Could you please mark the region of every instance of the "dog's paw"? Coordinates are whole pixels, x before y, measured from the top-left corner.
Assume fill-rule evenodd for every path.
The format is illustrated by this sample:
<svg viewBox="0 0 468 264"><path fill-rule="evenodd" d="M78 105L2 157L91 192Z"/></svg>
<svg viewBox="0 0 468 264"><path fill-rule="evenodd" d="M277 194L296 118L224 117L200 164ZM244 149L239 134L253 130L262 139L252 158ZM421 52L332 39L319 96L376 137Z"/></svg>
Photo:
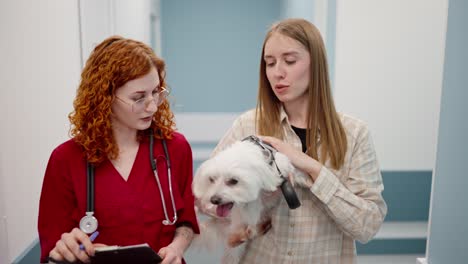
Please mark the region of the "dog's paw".
<svg viewBox="0 0 468 264"><path fill-rule="evenodd" d="M271 220L272 219L266 219L266 220L257 224L257 232L259 235L263 235L267 233L271 228L272 227Z"/></svg>
<svg viewBox="0 0 468 264"><path fill-rule="evenodd" d="M232 248L236 247L246 242L247 240L245 236L243 234L239 233L235 232L237 233L231 233L228 238L228 246Z"/></svg>
<svg viewBox="0 0 468 264"><path fill-rule="evenodd" d="M228 246L232 248L236 247L244 243L248 240L252 239L257 233L255 229L250 226L244 226L233 232L228 235Z"/></svg>

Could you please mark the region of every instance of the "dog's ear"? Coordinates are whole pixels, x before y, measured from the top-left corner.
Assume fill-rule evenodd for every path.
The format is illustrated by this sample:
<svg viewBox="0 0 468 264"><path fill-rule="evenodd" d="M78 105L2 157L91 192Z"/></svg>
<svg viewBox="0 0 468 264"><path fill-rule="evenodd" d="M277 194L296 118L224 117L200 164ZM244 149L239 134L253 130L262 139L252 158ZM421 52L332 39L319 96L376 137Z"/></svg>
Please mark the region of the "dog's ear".
<svg viewBox="0 0 468 264"><path fill-rule="evenodd" d="M193 178L192 185L192 191L194 195L196 198L200 198L202 195L204 191L203 187L204 187L205 183L204 185L203 179L204 163L202 163L197 170Z"/></svg>

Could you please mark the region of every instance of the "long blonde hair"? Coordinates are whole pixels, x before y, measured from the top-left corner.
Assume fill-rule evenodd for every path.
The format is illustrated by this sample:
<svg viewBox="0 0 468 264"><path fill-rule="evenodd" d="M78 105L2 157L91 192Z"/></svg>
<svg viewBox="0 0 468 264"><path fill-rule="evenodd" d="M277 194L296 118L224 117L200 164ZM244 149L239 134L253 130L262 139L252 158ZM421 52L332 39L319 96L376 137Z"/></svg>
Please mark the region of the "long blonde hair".
<svg viewBox="0 0 468 264"><path fill-rule="evenodd" d="M256 113L257 120L256 124L258 134L272 136L284 139L284 133L280 123L280 113L281 103L275 95L269 82L266 75L266 63L264 60L265 44L273 34L277 33L291 38L301 43L308 52L310 56L310 82L308 86L308 91L309 103L307 129L306 139L307 149L306 153L313 158L323 163L330 158L331 165L334 169L338 169L343 165L345 156L347 149L347 141L345 131L335 108L331 92L325 47L320 33L316 27L306 20L302 19L287 19L274 24L267 33L263 45L260 61L260 72L258 98L257 102ZM318 139L320 135L320 161L318 153L319 143Z"/></svg>

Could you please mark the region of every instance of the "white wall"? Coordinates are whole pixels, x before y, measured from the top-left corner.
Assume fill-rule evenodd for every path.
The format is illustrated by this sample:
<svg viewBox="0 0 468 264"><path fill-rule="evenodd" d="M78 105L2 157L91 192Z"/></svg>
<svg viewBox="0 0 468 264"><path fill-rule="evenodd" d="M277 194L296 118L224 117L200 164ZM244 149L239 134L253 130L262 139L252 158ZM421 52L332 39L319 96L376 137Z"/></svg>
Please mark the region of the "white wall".
<svg viewBox="0 0 468 264"><path fill-rule="evenodd" d="M8 259L7 234L6 213L5 202L4 204L5 197L3 189L5 185L4 178L4 174L1 167L0 168L0 263L7 263Z"/></svg>
<svg viewBox="0 0 468 264"><path fill-rule="evenodd" d="M141 41L150 45L150 22L152 9L151 0L102 0L98 1L94 0L80 0L82 43L83 61L85 62L89 55L96 45L106 38L112 35L119 35Z"/></svg>
<svg viewBox="0 0 468 264"><path fill-rule="evenodd" d="M314 12L316 8L316 5L315 0L283 0L282 3L281 17L284 18L295 18L300 17L305 19L315 24L314 17ZM320 2L324 0L316 0Z"/></svg>
<svg viewBox="0 0 468 264"><path fill-rule="evenodd" d="M144 42L150 45L150 28L151 0L114 0L115 6L115 24L116 34L120 34L126 37L130 38L134 38Z"/></svg>
<svg viewBox="0 0 468 264"><path fill-rule="evenodd" d="M31 0L10 1L0 2L0 23L1 31L0 52L2 63L0 74L2 87L2 95L0 101L2 124L0 140L2 148L0 156L0 263L9 263L23 252L37 237L37 226L38 206L43 176L50 153L59 144L68 139L69 122L67 117L73 108L72 104L79 81L81 69L81 51L85 61L96 44L111 35L118 34L150 43L150 29L149 24L151 7L150 0L133 1L129 0L106 1L76 0L72 1L52 0L35 1ZM80 44L80 18L83 38Z"/></svg>
<svg viewBox="0 0 468 264"><path fill-rule="evenodd" d="M327 30L327 20L328 8L329 0L282 0L281 19L288 18L303 18L313 23L319 30L323 37L324 42L326 42Z"/></svg>
<svg viewBox="0 0 468 264"><path fill-rule="evenodd" d="M339 0L337 6L335 98L339 110L356 116L368 122L373 136L382 170L433 170L435 159L441 88L442 84L447 10L447 0L384 0L378 1L370 0L348 1Z"/></svg>
<svg viewBox="0 0 468 264"><path fill-rule="evenodd" d="M0 68L1 97L0 102L1 123L0 138L1 145L0 164L0 200L0 215L5 218L0 227L0 263L9 263L37 238L37 223L38 203L43 176L50 153L54 147L68 138L67 134L69 126L67 116L72 109L72 101L78 84L80 71L79 48L78 13L77 1L49 0L10 0L0 2L0 56L2 60Z"/></svg>

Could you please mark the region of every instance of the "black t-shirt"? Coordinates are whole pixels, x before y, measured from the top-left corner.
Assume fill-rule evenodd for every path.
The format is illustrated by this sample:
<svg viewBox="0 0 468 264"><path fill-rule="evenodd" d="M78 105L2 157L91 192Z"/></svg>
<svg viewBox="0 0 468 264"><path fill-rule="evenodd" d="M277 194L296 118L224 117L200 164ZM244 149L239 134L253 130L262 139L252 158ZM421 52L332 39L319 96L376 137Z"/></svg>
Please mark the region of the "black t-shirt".
<svg viewBox="0 0 468 264"><path fill-rule="evenodd" d="M298 128L294 126L291 125L291 127L299 138L300 138L302 146L302 152L304 152L305 153L307 149L306 140L307 129L303 128Z"/></svg>

